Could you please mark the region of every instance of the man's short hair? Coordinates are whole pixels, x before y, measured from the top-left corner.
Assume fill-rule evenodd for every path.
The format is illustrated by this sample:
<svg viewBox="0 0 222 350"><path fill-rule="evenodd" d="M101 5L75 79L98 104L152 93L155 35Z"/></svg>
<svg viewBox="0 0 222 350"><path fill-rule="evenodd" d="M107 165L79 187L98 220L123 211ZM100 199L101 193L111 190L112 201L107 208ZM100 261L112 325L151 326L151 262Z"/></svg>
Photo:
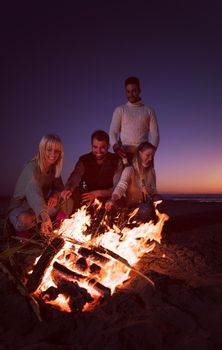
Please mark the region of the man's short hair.
<svg viewBox="0 0 222 350"><path fill-rule="evenodd" d="M134 84L138 86L140 89L140 83L139 78L135 77L131 76L133 77L128 77L125 81L125 87L130 84Z"/></svg>
<svg viewBox="0 0 222 350"><path fill-rule="evenodd" d="M101 130L96 130L96 132L95 130L91 136L91 143L92 143L94 138L98 140L99 141L104 141L108 144L106 145L109 145L109 136L105 131Z"/></svg>

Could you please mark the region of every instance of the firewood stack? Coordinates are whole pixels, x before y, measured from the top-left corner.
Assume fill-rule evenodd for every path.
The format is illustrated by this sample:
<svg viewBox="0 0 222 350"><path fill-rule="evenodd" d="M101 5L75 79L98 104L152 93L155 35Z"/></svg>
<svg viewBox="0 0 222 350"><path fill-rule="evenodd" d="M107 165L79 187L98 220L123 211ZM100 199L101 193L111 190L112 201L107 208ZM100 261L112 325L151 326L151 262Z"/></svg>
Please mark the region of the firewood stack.
<svg viewBox="0 0 222 350"><path fill-rule="evenodd" d="M61 263L59 258L53 261L54 258L63 247L65 242L63 238L59 237L52 240L49 246L45 250L38 261L29 277L26 286L29 292L33 294L37 300L49 303L56 300L57 297L62 294L67 300L68 305L71 312L82 311L83 307L88 303L96 303L106 297L111 295L111 289L100 283L100 274L109 260L108 258L97 252L93 248L89 248L81 246L73 245L73 251L71 254L67 254L68 264ZM40 287L45 273L52 263L51 277L54 284L42 292ZM80 285L83 283L84 287Z"/></svg>

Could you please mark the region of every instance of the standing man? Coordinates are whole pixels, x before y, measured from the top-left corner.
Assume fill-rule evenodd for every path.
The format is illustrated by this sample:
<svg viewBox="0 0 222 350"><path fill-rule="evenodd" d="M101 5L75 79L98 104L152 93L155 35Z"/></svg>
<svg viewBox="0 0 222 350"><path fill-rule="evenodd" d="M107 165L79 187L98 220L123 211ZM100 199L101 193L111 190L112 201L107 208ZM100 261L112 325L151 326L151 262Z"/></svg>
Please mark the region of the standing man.
<svg viewBox="0 0 222 350"><path fill-rule="evenodd" d="M73 211L74 211L84 204L91 204L95 198L102 200L106 200L111 196L113 188L117 183L121 175L123 167L119 158L116 154L108 152L109 144L109 136L104 130L96 130L91 136L91 152L81 156L77 162L65 186L65 191L63 191L61 195L65 201L71 197L72 197L73 203Z"/></svg>
<svg viewBox="0 0 222 350"><path fill-rule="evenodd" d="M159 129L155 113L153 109L144 105L141 99L140 94L141 92L139 79L136 77L130 77L125 80L125 90L128 101L126 104L117 107L114 111L110 127L110 133L109 131L111 145L115 153L121 157L124 164L131 160L137 149L140 144L147 141L157 148L159 143Z"/></svg>

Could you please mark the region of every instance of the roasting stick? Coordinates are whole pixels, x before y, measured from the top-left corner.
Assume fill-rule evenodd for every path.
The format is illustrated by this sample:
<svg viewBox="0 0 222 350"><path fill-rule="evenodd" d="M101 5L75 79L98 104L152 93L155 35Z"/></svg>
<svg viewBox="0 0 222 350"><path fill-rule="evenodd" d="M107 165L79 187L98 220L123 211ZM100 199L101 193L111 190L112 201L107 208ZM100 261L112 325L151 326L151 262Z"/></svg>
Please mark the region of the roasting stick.
<svg viewBox="0 0 222 350"><path fill-rule="evenodd" d="M109 249L104 247L100 245L97 247L95 247L95 249L98 253L105 254L106 254L119 262L120 262L126 266L132 271L139 275L147 281L153 286L151 287L155 287L155 285L153 281L144 274L131 265L129 263L126 259L115 253Z"/></svg>

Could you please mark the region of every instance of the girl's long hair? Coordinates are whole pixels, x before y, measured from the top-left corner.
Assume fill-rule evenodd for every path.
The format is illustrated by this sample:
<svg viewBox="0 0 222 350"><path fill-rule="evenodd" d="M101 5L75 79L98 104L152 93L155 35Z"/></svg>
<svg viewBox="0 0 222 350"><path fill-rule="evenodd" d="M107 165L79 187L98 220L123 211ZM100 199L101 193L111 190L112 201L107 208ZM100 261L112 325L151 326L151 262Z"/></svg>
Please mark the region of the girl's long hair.
<svg viewBox="0 0 222 350"><path fill-rule="evenodd" d="M33 158L36 159L40 169L42 173L43 172L45 171L44 164L44 163L46 148L49 145L56 145L60 153L59 157L57 161L54 166L55 166L55 177L59 177L61 174L62 169L63 165L64 155L64 148L61 140L59 136L54 134L48 134L44 136L43 136L39 144L38 154Z"/></svg>
<svg viewBox="0 0 222 350"><path fill-rule="evenodd" d="M147 149L154 149L152 150L156 151L156 147L150 143L148 142L144 142L139 145L135 154L132 161L132 164L135 170L139 176L140 178L144 178L144 170L142 165L140 156L140 152L142 152Z"/></svg>

